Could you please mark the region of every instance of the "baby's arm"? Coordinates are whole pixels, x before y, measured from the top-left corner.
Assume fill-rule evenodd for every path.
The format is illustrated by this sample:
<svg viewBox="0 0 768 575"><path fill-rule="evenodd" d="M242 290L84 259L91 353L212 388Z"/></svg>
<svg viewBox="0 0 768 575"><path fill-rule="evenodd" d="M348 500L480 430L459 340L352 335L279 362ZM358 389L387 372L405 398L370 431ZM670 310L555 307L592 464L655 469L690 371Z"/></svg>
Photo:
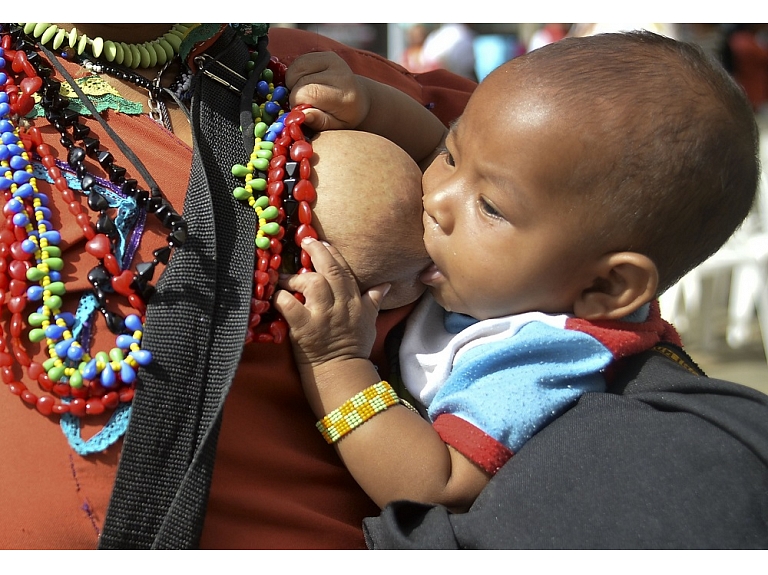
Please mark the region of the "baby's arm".
<svg viewBox="0 0 768 575"><path fill-rule="evenodd" d="M306 273L281 280L283 287L303 293L305 300L304 306L286 291L276 293L275 306L289 322L296 361L308 401L317 418L321 418L361 391L380 381L374 365L368 360L375 336L375 321L380 303L389 286L378 286L361 295L351 272L336 250L317 241L311 240L302 246L310 255L317 273ZM360 485L379 506L401 499L443 504L455 511L466 510L489 480L488 475L457 451L442 441L429 422L402 405L395 405L373 417L337 442L335 446L344 463Z"/></svg>
<svg viewBox="0 0 768 575"><path fill-rule="evenodd" d="M332 52L316 52L302 55L291 64L286 73L286 84L291 92L290 100L292 105L309 104L316 108L305 111L307 127L319 131L333 129L356 129L377 134L390 140L402 147L424 169L431 161L447 133L446 129L437 117L418 102L395 88L355 74L341 57Z"/></svg>

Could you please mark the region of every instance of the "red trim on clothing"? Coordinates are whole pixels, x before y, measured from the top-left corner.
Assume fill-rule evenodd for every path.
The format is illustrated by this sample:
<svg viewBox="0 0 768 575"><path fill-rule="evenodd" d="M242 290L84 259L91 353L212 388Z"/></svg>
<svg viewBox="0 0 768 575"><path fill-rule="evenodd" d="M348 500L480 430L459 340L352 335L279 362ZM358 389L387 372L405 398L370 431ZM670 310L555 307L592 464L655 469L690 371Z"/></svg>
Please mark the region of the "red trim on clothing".
<svg viewBox="0 0 768 575"><path fill-rule="evenodd" d="M433 423L433 427L444 442L455 449L489 474L494 475L514 454L511 450L472 424L461 418L452 414L440 414Z"/></svg>
<svg viewBox="0 0 768 575"><path fill-rule="evenodd" d="M576 330L589 334L605 345L612 353L616 360L648 350L661 341L667 342L680 346L681 341L674 327L661 318L658 300L651 301L648 320L641 322L630 322L618 320L600 320L592 321L570 317L566 322L566 329Z"/></svg>

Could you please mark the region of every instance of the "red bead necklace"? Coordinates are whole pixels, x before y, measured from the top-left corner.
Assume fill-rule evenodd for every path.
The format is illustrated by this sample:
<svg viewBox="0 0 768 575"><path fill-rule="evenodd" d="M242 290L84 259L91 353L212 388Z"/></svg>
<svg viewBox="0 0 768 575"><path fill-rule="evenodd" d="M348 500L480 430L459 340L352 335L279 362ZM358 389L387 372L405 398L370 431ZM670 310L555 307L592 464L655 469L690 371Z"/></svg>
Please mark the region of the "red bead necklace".
<svg viewBox="0 0 768 575"><path fill-rule="evenodd" d="M310 180L313 149L302 128L305 118L303 110L310 106L302 105L287 111L287 90L284 86L285 66L273 57L262 75L262 80L257 87L257 104L254 108L254 150L247 165L233 165L233 174L244 178L244 186L236 188L233 193L236 198L247 202L255 209L259 222L256 237L256 260L250 318L246 341L282 343L287 335L289 325L272 308L271 300L277 284L279 271L294 271L301 274L312 270L311 258L300 246L305 237L318 237L312 223L312 204L316 199L316 191ZM271 316L269 324L265 326L267 314Z"/></svg>
<svg viewBox="0 0 768 575"><path fill-rule="evenodd" d="M27 286L33 253L17 247L31 239L24 227L14 219L18 214L35 215L31 206L17 211L11 209L13 199L18 206L19 198L14 197L15 186L2 191L4 202L3 213L5 217L0 232L0 308L8 296L7 307L11 314L9 339L0 326L0 378L8 387L9 391L44 415L71 413L76 416L97 415L133 399L133 385L121 381L108 390L96 379L78 387L52 379L44 365L31 359L24 348L21 336L24 328L22 313L27 304ZM57 190L67 203L69 212L74 216L88 242L86 250L102 260L104 265L113 269L113 287L128 298L139 314L143 314L144 304L131 287L120 280L121 271L114 255L92 247L100 240L88 215L84 212L57 165L51 147L43 142L39 128L30 127L25 130L17 130L19 147L25 150L21 157L29 159L30 151L35 151ZM5 35L1 45L5 58L12 61L11 71L27 75L17 83L23 90L18 90L13 74L5 74L4 92L10 110L5 116L15 118L29 112L32 90L39 90L43 83L23 50L11 50L11 36ZM14 361L27 371L28 377L39 384L44 393L37 394L29 390L26 385L17 379L13 369ZM26 180L34 185L34 177ZM66 398L69 402L63 402L58 398Z"/></svg>

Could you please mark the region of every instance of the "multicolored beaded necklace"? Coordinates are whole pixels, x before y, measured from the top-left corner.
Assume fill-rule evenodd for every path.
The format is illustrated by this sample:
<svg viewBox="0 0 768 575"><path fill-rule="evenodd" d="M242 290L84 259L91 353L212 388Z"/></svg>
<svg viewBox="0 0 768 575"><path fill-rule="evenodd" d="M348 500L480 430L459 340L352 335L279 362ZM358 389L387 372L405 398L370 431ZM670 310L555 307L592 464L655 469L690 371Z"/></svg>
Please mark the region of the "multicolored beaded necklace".
<svg viewBox="0 0 768 575"><path fill-rule="evenodd" d="M312 270L311 258L301 247L301 241L306 237L318 237L312 225L311 205L316 199L316 192L310 180L313 149L302 128L305 118L303 111L307 106L301 105L288 112L288 92L284 85L285 66L273 57L263 72L256 88L256 101L252 107L254 146L247 165L233 165L232 174L243 179L245 183L232 192L236 198L249 204L258 216L258 228L255 239L257 253L253 295L251 302L251 314L246 341L281 343L287 334L288 324L278 315L273 312L269 326L256 333L256 329L271 310L271 298L274 292L280 270L302 273Z"/></svg>
<svg viewBox="0 0 768 575"><path fill-rule="evenodd" d="M151 353L140 348L143 326L145 278L159 262L169 259L164 251L183 242L187 231L184 221L161 196L159 190L140 191L135 180L125 179L126 170L115 164L111 154L100 149L99 139L89 136L90 130L78 121L78 114L69 111L59 93L59 83L51 79L48 69L37 73L41 59L20 36L5 33L0 44L0 170L0 191L5 201L3 208L4 224L0 231L0 289L11 313L10 340L0 330L0 377L13 393L45 415L95 416L132 400L137 367L151 362ZM139 219L128 249L123 251L117 228L107 213L111 203L99 190L104 188L85 166L86 155L96 159L125 199L130 197L163 219L170 229L168 248L156 251L156 261L134 273L128 268L143 229L143 221ZM50 198L38 190L37 179L46 176L63 198L87 239L86 250L100 262L88 275L94 290L82 300L76 315L61 310L66 289L62 279L61 236L51 222ZM36 92L40 91L47 118L61 134L59 143L67 149L67 165L57 161L38 128L26 125L22 118L31 110ZM92 313L97 310L102 313L110 330L117 335L115 346L108 352L89 353L87 344ZM30 359L22 345L23 312L28 302L37 302L38 306L27 318L30 329L28 336L31 343L44 342L50 358L41 364ZM108 292L123 295L137 312L123 318L105 307ZM74 179L88 196L88 206L100 214L95 226L83 211L69 183ZM13 369L14 359L45 392L38 396L16 379ZM36 159L43 168L43 174L36 173L31 160Z"/></svg>
<svg viewBox="0 0 768 575"><path fill-rule="evenodd" d="M187 225L166 201L147 173L141 172L151 189L139 190L136 180L126 179L126 169L119 167L59 94L59 86L35 49L18 30L3 33L0 43L0 192L4 201L0 238L0 310L4 304L11 314L8 334L0 326L0 377L10 391L42 414L76 419L126 407L133 397L137 367L150 363L152 353L141 348L145 302L152 292L150 281L157 265L168 263L172 248L184 243ZM232 174L244 181L232 193L254 209L259 220L255 241L256 256L251 313L246 341L282 343L287 334L287 324L270 306L280 271L311 271L310 257L299 247L304 236L318 237L312 225L311 204L317 196L310 179L312 147L303 130L304 115L299 107L290 111L284 80L286 67L273 57L260 75L254 98L252 137L243 140L255 142L248 163L233 166ZM94 290L82 299L76 314L61 310L66 289L62 276L61 236L51 221L50 198L38 190L37 180L46 178L66 203L86 238L86 251L100 261L88 275ZM154 260L129 269L148 213L154 214L169 230L168 245L154 251ZM40 93L45 116L60 134L59 144L67 150L67 162L56 159L52 147L44 141L42 132L23 119L32 109L35 94ZM101 312L109 329L117 335L114 348L91 354L88 344L94 311ZM41 363L32 360L24 349L24 310L33 301L37 308L27 316L29 342L45 344L49 359ZM106 308L107 293L122 294L136 311L123 318ZM26 370L29 380L37 382L44 393L34 393L16 377L15 364ZM87 194L89 208L99 214L95 225L81 208L74 190ZM85 157L94 158L106 174L103 178L87 172ZM108 214L115 206L128 207L119 226ZM122 143L94 109L92 113L118 144ZM80 101L89 99L79 92Z"/></svg>

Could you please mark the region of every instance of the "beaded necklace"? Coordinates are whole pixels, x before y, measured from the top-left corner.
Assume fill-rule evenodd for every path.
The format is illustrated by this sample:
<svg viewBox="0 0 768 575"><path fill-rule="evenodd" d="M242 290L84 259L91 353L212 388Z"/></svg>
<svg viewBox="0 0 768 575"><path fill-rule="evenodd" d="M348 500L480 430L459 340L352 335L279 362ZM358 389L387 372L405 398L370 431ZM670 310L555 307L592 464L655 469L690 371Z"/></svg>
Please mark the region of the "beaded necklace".
<svg viewBox="0 0 768 575"><path fill-rule="evenodd" d="M21 25L25 34L30 35L45 45L50 43L55 51L64 46L80 56L87 50L95 58L101 58L129 68L152 68L158 65L162 66L179 54L181 42L194 24L174 24L168 32L151 41L138 44L121 42L115 42L98 37L91 38L73 28L68 32L55 24L43 23L26 23Z"/></svg>
<svg viewBox="0 0 768 575"><path fill-rule="evenodd" d="M236 187L233 192L234 197L249 204L254 210L258 219L258 229L255 237L256 261L250 319L245 343L253 341L281 343L287 335L288 327L284 319L271 308L271 300L277 283L279 270L305 273L312 270L311 258L300 246L305 237L319 237L312 225L311 205L316 199L316 192L310 180L313 149L302 128L305 118L303 110L309 106L301 105L288 112L288 91L284 84L286 66L272 57L256 85L255 101L252 107L253 125L253 149L246 164L237 164L232 167L232 174L243 179L243 186ZM262 324L265 318L269 318L269 325Z"/></svg>
<svg viewBox="0 0 768 575"><path fill-rule="evenodd" d="M145 300L149 290L148 281L158 263L167 263L171 248L184 242L187 226L155 187L148 192L138 189L136 180L125 179L125 169L116 165L110 153L100 149L100 144L59 95L59 84L44 70L38 74L39 54L29 51L21 36L5 33L0 44L0 191L3 195L5 222L0 231L0 289L11 313L10 341L0 329L0 376L12 392L43 414L97 415L132 400L137 367L150 363L152 353L141 349ZM83 299L76 315L61 310L66 289L61 276L60 233L52 226L48 197L38 191L32 159L37 159L86 236L86 250L100 262L88 275L94 290ZM142 211L155 214L170 230L168 246L155 251L155 259L132 272L128 267L142 230L141 217L134 221L133 237L128 250L117 250L117 227L109 215L110 201L99 191L98 182L118 188L123 198L130 198ZM67 168L78 181L80 190L88 194L88 206L99 214L95 227L81 208L62 168L38 128L26 126L19 118L31 110L32 94L40 90L47 120L62 134L59 143L67 149ZM90 330L90 317L95 309L101 312L110 330L117 335L114 348L91 355L85 344ZM23 312L28 302L42 304L28 316L29 341L45 343L50 358L42 363L31 361L22 345ZM137 312L123 318L105 306L108 292L123 295ZM17 380L12 368L14 359L26 370L30 379L37 382L45 392L39 396ZM88 172L84 161L87 155L95 159L109 177L101 180Z"/></svg>
<svg viewBox="0 0 768 575"><path fill-rule="evenodd" d="M150 282L157 265L168 263L172 248L184 243L186 225L155 186L143 192L135 180L125 179L126 170L119 166L59 94L59 84L20 33L5 33L0 44L0 188L4 203L0 230L0 310L4 304L11 314L8 334L0 326L0 377L12 393L44 415L62 415L62 427L78 427L77 419L115 409L122 428L109 430L100 450L123 434L135 385L137 367L150 363L152 353L141 348L145 302L153 291ZM301 108L290 110L284 80L286 67L273 57L258 75L252 108L253 125L243 139L254 147L247 163L234 165L231 172L243 181L232 193L254 209L259 221L255 239L256 259L247 342L284 342L289 326L270 305L280 271L311 271L311 259L300 246L303 237L318 237L312 225L311 204L317 197L310 180L312 147L302 128L305 119ZM38 179L46 179L69 207L86 239L86 251L100 262L88 275L94 291L83 298L76 314L61 311L66 288L62 279L61 236L51 222L50 199L36 188ZM154 260L129 269L147 214L154 214L169 230L168 245L154 251ZM67 150L66 162L57 160L40 130L22 119L34 106L33 94L40 93L45 117L60 134L58 143ZM92 353L87 346L94 312L99 311L116 338L112 350ZM49 353L46 362L33 361L24 349L24 309L34 301L36 309L27 316L29 342L43 344ZM107 293L123 295L135 311L124 318L107 308ZM38 382L44 393L33 393L15 374L15 363L25 370L30 381ZM98 214L95 225L76 199L76 189L88 195L88 207ZM118 205L131 207L121 226L116 224L109 214ZM84 159L91 158L104 170L104 178L88 172ZM79 437L68 436L74 448L85 455L98 449L83 447ZM121 141L93 108L91 112L119 146ZM82 103L92 106L85 95L76 90ZM56 57L43 49L54 65Z"/></svg>

